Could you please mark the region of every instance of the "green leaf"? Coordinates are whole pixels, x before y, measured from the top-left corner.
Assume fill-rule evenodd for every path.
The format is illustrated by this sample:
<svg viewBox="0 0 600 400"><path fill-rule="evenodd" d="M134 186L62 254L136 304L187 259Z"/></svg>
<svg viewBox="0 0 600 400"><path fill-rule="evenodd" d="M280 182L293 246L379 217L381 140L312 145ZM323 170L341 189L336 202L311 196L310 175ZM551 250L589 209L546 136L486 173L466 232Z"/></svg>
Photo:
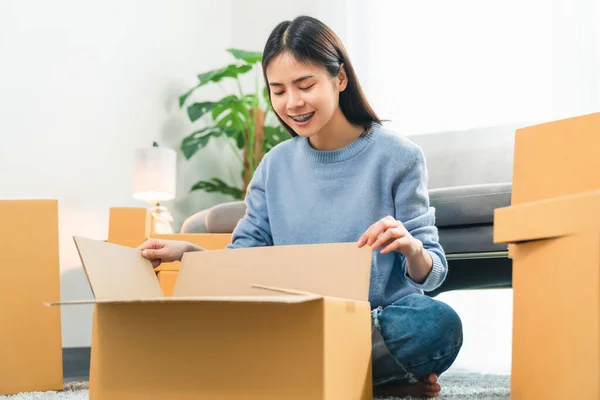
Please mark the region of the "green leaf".
<svg viewBox="0 0 600 400"><path fill-rule="evenodd" d="M289 134L283 127L279 126L275 127L269 126L264 126L264 139L265 153L269 151L278 144L283 142L291 138Z"/></svg>
<svg viewBox="0 0 600 400"><path fill-rule="evenodd" d="M198 85L192 88L187 92L183 95L179 97L179 103L180 109L184 105L187 99L200 85Z"/></svg>
<svg viewBox="0 0 600 400"><path fill-rule="evenodd" d="M217 125L224 128L233 129L237 131L243 131L246 127L247 122L250 118L250 113L248 109L248 105L244 99L241 99L234 95L228 96L217 103L212 111L212 116L214 120L217 120Z"/></svg>
<svg viewBox="0 0 600 400"><path fill-rule="evenodd" d="M190 106L187 111L191 122L194 122L200 118L207 113L211 112L214 108L217 103L211 102L203 102L199 103L195 103Z"/></svg>
<svg viewBox="0 0 600 400"><path fill-rule="evenodd" d="M223 136L229 136L232 134L230 132L217 126L213 126L211 127L207 127L194 132L184 138L181 145L181 149L184 155L188 160L200 149L205 147L208 143L211 138Z"/></svg>
<svg viewBox="0 0 600 400"><path fill-rule="evenodd" d="M228 130L232 130L236 132L240 132L244 131L245 127L244 121L235 113L230 112L223 117L217 122L217 126L221 127L223 129Z"/></svg>
<svg viewBox="0 0 600 400"><path fill-rule="evenodd" d="M226 50L231 53L236 59L245 61L250 64L254 64L262 61L262 52L254 52L231 48Z"/></svg>
<svg viewBox="0 0 600 400"><path fill-rule="evenodd" d="M240 130L232 137L236 142L237 147L240 149L244 149L245 141L244 134L243 130Z"/></svg>
<svg viewBox="0 0 600 400"><path fill-rule="evenodd" d="M250 107L255 107L258 103L258 96L255 94L246 94L243 98L245 103Z"/></svg>
<svg viewBox="0 0 600 400"><path fill-rule="evenodd" d="M221 99L217 102L212 110L212 119L216 119L224 112L231 109L233 105L242 101L235 95L230 95Z"/></svg>
<svg viewBox="0 0 600 400"><path fill-rule="evenodd" d="M218 82L225 78L237 78L239 74L244 74L252 69L252 65L241 65L231 64L227 66L219 69L206 72L198 75L199 82L198 87L206 84L210 82Z"/></svg>
<svg viewBox="0 0 600 400"><path fill-rule="evenodd" d="M220 179L213 177L211 181L199 181L194 184L190 190L191 191L199 190L203 190L209 193L217 192L232 196L234 199L239 200L243 199L243 192L241 189L234 187L228 185Z"/></svg>

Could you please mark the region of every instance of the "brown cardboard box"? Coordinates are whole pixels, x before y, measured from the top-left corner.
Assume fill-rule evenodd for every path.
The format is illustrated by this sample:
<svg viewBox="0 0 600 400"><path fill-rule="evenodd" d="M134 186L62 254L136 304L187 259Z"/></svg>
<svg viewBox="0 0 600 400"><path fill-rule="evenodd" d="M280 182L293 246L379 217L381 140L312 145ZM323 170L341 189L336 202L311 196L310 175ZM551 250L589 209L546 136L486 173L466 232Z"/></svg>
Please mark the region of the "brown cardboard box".
<svg viewBox="0 0 600 400"><path fill-rule="evenodd" d="M172 298L163 296L151 263L140 256L139 250L102 241L74 238L95 299L78 303L95 303L90 384L90 399L146 399L279 399L363 400L372 398L371 377L371 326L368 296L371 261L371 249L358 249L354 243L323 245L304 245L197 252L184 255ZM272 286L285 289L261 289L254 285Z"/></svg>
<svg viewBox="0 0 600 400"><path fill-rule="evenodd" d="M124 207L114 207L109 209L109 221L108 242L115 243L131 247L137 247L147 239L152 232L153 222L151 213L146 208Z"/></svg>
<svg viewBox="0 0 600 400"><path fill-rule="evenodd" d="M515 134L514 166L513 173L512 200L513 205L600 189L600 158L597 153L600 148L600 113L589 114L541 124L517 130Z"/></svg>
<svg viewBox="0 0 600 400"><path fill-rule="evenodd" d="M225 248L231 241L232 234L158 234L153 232L153 220L152 215L147 208L123 207L114 207L110 209L109 218L109 229L108 242L131 247L137 247L149 238L187 241L198 245L208 250L219 250ZM172 295L179 268L180 261L175 261L161 264L155 271L164 294L168 296Z"/></svg>
<svg viewBox="0 0 600 400"><path fill-rule="evenodd" d="M514 300L511 399L567 399L571 398L600 399L600 190L583 193L516 205L495 210L494 223L494 242L499 243L511 243L511 256L513 260L513 280Z"/></svg>
<svg viewBox="0 0 600 400"><path fill-rule="evenodd" d="M28 391L60 390L63 386L61 326L60 309L44 307L44 302L60 299L60 278L58 224L58 204L56 200L0 200L0 214L3 220L0 230L0 266L2 270L2 276L0 280L0 324L0 394L11 394Z"/></svg>
<svg viewBox="0 0 600 400"><path fill-rule="evenodd" d="M157 277L164 296L172 296L175 286L178 275L178 271L166 270L168 271L161 271L157 272Z"/></svg>
<svg viewBox="0 0 600 400"><path fill-rule="evenodd" d="M220 250L225 248L231 242L232 234L153 234L149 237L156 239L160 239L186 241L197 245L207 250ZM178 260L173 262L163 263L156 269L156 272L169 271L179 271L179 264Z"/></svg>

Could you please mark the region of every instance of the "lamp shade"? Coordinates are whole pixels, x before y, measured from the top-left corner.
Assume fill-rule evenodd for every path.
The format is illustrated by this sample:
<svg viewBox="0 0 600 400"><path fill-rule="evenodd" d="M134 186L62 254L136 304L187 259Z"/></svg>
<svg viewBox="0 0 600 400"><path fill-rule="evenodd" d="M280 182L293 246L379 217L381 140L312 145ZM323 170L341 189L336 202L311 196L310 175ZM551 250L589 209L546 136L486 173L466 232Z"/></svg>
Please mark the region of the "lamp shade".
<svg viewBox="0 0 600 400"><path fill-rule="evenodd" d="M133 176L133 198L154 203L174 199L176 192L176 152L172 149L160 147L139 148L134 151Z"/></svg>

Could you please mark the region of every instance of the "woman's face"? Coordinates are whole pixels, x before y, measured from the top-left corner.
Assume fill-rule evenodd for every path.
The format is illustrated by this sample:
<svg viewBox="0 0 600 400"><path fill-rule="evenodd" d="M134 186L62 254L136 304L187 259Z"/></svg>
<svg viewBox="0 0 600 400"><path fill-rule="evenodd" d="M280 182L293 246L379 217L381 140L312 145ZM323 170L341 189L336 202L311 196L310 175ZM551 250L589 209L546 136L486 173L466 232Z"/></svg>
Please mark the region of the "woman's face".
<svg viewBox="0 0 600 400"><path fill-rule="evenodd" d="M346 87L346 81L343 69L338 77L332 77L324 68L310 64L299 63L289 52L284 52L272 60L267 69L266 73L271 93L271 100L274 111L299 135L305 137L310 137L319 133L330 121L339 105L339 93Z"/></svg>

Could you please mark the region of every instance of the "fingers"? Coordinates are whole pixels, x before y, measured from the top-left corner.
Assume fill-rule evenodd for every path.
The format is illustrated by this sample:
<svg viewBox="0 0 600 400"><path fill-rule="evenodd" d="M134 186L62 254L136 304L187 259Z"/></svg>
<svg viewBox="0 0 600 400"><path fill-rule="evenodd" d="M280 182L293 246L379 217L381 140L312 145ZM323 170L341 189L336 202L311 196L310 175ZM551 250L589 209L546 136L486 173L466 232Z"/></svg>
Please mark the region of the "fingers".
<svg viewBox="0 0 600 400"><path fill-rule="evenodd" d="M385 231L375 240L371 246L372 250L376 250L381 246L397 239L404 237L406 233L406 228L395 227L397 228L392 228Z"/></svg>
<svg viewBox="0 0 600 400"><path fill-rule="evenodd" d="M393 251L400 251L403 249L409 248L411 245L411 238L409 237L404 236L402 237L394 240L389 244L388 244L381 250L381 254L385 254L390 252Z"/></svg>
<svg viewBox="0 0 600 400"><path fill-rule="evenodd" d="M168 254L166 248L162 248L158 249L146 249L142 250L142 256L148 259L152 260L156 259L160 259L162 260L166 258Z"/></svg>
<svg viewBox="0 0 600 400"><path fill-rule="evenodd" d="M151 261L153 268L157 268L163 261L167 261L170 254L169 248L162 242L158 240L152 239L148 239L143 243L136 248L140 249L143 257Z"/></svg>
<svg viewBox="0 0 600 400"><path fill-rule="evenodd" d="M381 226L386 223L386 222L389 217L386 217L371 225L359 239L358 242L358 247L362 247L367 243L370 247L373 240L370 238L374 237L376 239L379 234L384 231L384 226Z"/></svg>
<svg viewBox="0 0 600 400"><path fill-rule="evenodd" d="M359 248L364 246L366 244L367 238L368 230L364 232L358 240L357 243L357 245Z"/></svg>
<svg viewBox="0 0 600 400"><path fill-rule="evenodd" d="M136 248L143 250L146 249L157 249L165 246L164 245L164 244L154 239L148 239Z"/></svg>
<svg viewBox="0 0 600 400"><path fill-rule="evenodd" d="M367 243L371 247L373 244L382 233L389 229L395 228L400 226L400 222L389 216L384 218L376 223L369 229L369 233Z"/></svg>
<svg viewBox="0 0 600 400"><path fill-rule="evenodd" d="M358 239L357 244L358 247L362 247L366 244L373 247L373 251L374 250L387 240L378 241L377 246L374 246L380 236L381 235L388 230L397 228L404 229L402 223L391 216L388 216L383 218L369 227L365 233ZM390 240L391 238L386 239Z"/></svg>

